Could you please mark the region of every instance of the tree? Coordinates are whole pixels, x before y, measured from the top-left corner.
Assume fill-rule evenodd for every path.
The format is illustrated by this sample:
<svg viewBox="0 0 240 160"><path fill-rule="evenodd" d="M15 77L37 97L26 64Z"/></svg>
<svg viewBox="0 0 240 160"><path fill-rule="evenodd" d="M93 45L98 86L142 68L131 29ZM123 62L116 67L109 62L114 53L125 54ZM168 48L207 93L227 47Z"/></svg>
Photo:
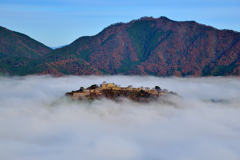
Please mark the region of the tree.
<svg viewBox="0 0 240 160"><path fill-rule="evenodd" d="M162 89L158 86L155 86L155 89L157 92L161 92Z"/></svg>
<svg viewBox="0 0 240 160"><path fill-rule="evenodd" d="M94 84L89 87L86 89L95 89L100 87L96 84Z"/></svg>
<svg viewBox="0 0 240 160"><path fill-rule="evenodd" d="M126 88L132 88L134 86L130 85Z"/></svg>
<svg viewBox="0 0 240 160"><path fill-rule="evenodd" d="M79 91L82 92L84 91L84 87L80 87Z"/></svg>

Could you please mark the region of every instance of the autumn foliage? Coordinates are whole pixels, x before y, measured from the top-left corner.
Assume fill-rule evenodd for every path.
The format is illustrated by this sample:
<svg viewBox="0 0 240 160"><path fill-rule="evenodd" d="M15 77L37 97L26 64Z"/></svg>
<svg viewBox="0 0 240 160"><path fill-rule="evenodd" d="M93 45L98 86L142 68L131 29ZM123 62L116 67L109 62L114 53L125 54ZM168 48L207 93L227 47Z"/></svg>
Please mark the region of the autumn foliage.
<svg viewBox="0 0 240 160"><path fill-rule="evenodd" d="M117 23L107 27L97 35L81 37L69 45L46 54L40 58L36 58L21 60L2 60L2 65L0 65L0 69L13 73L21 73L21 75L32 74L76 75L105 74L147 75L164 76L209 76L232 75L240 75L240 33L229 30L221 30L192 21L187 21L181 22L173 21L165 17L161 17L156 19L151 17L145 17L126 23ZM18 64L19 71L15 69ZM8 66L9 62L13 66Z"/></svg>

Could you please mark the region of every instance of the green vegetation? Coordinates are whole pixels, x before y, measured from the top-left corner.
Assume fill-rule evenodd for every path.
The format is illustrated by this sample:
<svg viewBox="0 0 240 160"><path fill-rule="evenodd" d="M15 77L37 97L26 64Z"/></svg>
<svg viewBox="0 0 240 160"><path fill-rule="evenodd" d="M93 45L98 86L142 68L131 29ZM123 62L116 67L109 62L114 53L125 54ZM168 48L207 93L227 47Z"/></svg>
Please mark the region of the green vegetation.
<svg viewBox="0 0 240 160"><path fill-rule="evenodd" d="M80 87L79 91L82 92L84 91L84 87Z"/></svg>
<svg viewBox="0 0 240 160"><path fill-rule="evenodd" d="M79 56L78 54L76 57L82 59L83 59L89 62L90 60L90 56L91 52L89 50L85 50L81 52Z"/></svg>
<svg viewBox="0 0 240 160"><path fill-rule="evenodd" d="M231 75L233 71L236 67L236 62L233 62L228 65L226 66L219 66L213 67L205 66L203 70L202 69L203 76L209 76L211 75L216 76L220 76Z"/></svg>
<svg viewBox="0 0 240 160"><path fill-rule="evenodd" d="M15 32L2 27L0 27L0 67L4 71L10 74L14 75L18 75L37 74L43 72L46 68L47 66L39 60L44 55L50 52L52 49L33 39L28 36L21 33Z"/></svg>
<svg viewBox="0 0 240 160"><path fill-rule="evenodd" d="M108 41L112 40L115 36L117 34L112 34L114 35L111 35L105 40L101 43L101 47L102 46Z"/></svg>
<svg viewBox="0 0 240 160"><path fill-rule="evenodd" d="M158 76L158 73L156 72L154 72L147 70L144 71L150 75L157 76Z"/></svg>
<svg viewBox="0 0 240 160"><path fill-rule="evenodd" d="M102 68L98 70L105 74L109 74L107 73L109 72L104 69Z"/></svg>
<svg viewBox="0 0 240 160"><path fill-rule="evenodd" d="M185 77L193 75L193 71L192 70L190 71L185 73L183 72L181 73L182 77Z"/></svg>
<svg viewBox="0 0 240 160"><path fill-rule="evenodd" d="M0 60L5 58L9 57L9 56L0 51Z"/></svg>
<svg viewBox="0 0 240 160"><path fill-rule="evenodd" d="M96 84L94 84L89 87L86 89L95 89L100 87Z"/></svg>
<svg viewBox="0 0 240 160"><path fill-rule="evenodd" d="M134 61L134 62L129 59L125 59L121 61L122 63L122 64L119 68L115 69L116 71L116 73L126 73L131 69L135 67L138 67L136 66L142 62L138 61Z"/></svg>
<svg viewBox="0 0 240 160"><path fill-rule="evenodd" d="M212 70L213 72L214 67L211 67L208 65L204 67L202 71L203 76L207 76L211 75Z"/></svg>
<svg viewBox="0 0 240 160"><path fill-rule="evenodd" d="M162 89L158 86L155 86L155 90L159 91L159 93Z"/></svg>
<svg viewBox="0 0 240 160"><path fill-rule="evenodd" d="M147 74L157 76L171 76L175 75L180 76L214 76L239 75L239 56L240 42L239 44L240 35L238 32L228 31L222 31L193 22L175 22L163 17L157 19L145 17L138 20L135 20L128 23L120 23L111 25L95 36L87 36L79 38L69 45L52 51L51 49L23 34L0 27L0 72L4 72L13 75L46 74L53 74L58 76L63 74L70 75L111 74ZM225 66L218 64L229 64Z"/></svg>
<svg viewBox="0 0 240 160"><path fill-rule="evenodd" d="M236 65L234 62L226 66L217 66L217 67L213 74L215 76L220 76L227 75L231 74L236 67Z"/></svg>
<svg viewBox="0 0 240 160"><path fill-rule="evenodd" d="M0 27L0 59L2 59L8 57L20 57L37 58L42 56L50 52L52 49L33 39L28 36L21 33L15 32L2 27Z"/></svg>
<svg viewBox="0 0 240 160"><path fill-rule="evenodd" d="M10 57L12 58L7 58L3 60L1 60L0 67L5 69L5 70L10 72L11 74L16 75L21 75L19 76L30 74L34 74L39 73L44 71L43 66L43 64L37 64L34 60L24 57Z"/></svg>
<svg viewBox="0 0 240 160"><path fill-rule="evenodd" d="M128 32L135 47L137 51L137 56L140 61L145 61L148 57L151 51L152 52L154 50L158 43L159 37L160 37L165 33L161 30L160 30L153 26L156 22L153 20L146 20L144 21L137 21L130 26L132 27L127 28L127 32Z"/></svg>

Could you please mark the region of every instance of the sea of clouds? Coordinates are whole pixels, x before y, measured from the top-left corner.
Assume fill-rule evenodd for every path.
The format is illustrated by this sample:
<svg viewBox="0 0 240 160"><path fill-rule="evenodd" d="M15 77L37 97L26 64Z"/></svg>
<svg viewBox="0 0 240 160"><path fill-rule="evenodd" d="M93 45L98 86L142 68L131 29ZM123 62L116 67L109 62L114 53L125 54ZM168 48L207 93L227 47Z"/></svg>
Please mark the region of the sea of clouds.
<svg viewBox="0 0 240 160"><path fill-rule="evenodd" d="M64 160L68 159L73 160L157 160L161 159L166 160L211 160L215 159L220 160L240 160L240 78L234 77L188 78L163 78L148 76L71 76L56 78L49 76L6 77L2 76L0 78L0 159L3 160ZM79 89L82 85L85 88L93 84L99 84L105 81L111 83L113 82L123 87L130 85L134 87L153 87L158 86L178 93L180 97L170 97L166 100L172 103L153 102L148 104L142 103L137 103L127 100L117 103L113 101L104 99L95 101L91 103L72 101L64 96L65 92Z"/></svg>

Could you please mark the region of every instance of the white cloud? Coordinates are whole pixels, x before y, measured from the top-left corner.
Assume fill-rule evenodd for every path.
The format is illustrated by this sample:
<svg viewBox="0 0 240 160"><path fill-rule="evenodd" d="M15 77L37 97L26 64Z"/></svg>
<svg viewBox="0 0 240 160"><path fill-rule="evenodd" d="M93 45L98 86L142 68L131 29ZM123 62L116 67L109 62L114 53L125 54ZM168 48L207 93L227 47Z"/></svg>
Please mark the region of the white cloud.
<svg viewBox="0 0 240 160"><path fill-rule="evenodd" d="M39 159L94 159L132 159L167 159L174 160L189 159L193 160L208 159L230 159L232 160L240 158L240 131L239 116L240 112L239 103L240 87L239 78L230 77L226 78L219 77L215 78L166 78L131 76L105 76L101 77L93 76L74 76L55 78L48 76L28 76L26 77L0 77L0 158L5 160L18 159L22 160ZM142 104L136 103L126 100L121 103L117 103L106 99L92 102L94 103L78 102L73 102L65 98L61 98L65 92L78 89L82 86L87 87L94 83L99 84L104 81L113 82L122 86L134 85L134 87L144 86L154 87L156 84L163 88L177 92L182 98L173 98L167 99L172 103L165 103L155 102L148 104ZM224 99L224 101L214 103L208 100L213 99Z"/></svg>

